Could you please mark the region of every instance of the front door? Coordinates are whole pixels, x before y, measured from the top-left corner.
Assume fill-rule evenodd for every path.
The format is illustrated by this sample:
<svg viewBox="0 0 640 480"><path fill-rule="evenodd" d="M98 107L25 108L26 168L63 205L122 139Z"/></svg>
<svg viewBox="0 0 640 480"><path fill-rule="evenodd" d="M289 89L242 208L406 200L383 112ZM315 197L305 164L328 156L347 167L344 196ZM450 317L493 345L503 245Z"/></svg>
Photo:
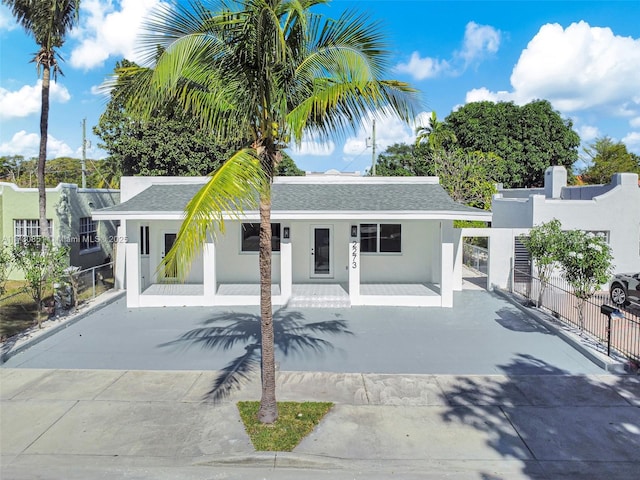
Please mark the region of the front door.
<svg viewBox="0 0 640 480"><path fill-rule="evenodd" d="M332 226L323 225L325 226L312 226L311 237L311 277L318 278L329 278L333 277L333 263Z"/></svg>
<svg viewBox="0 0 640 480"><path fill-rule="evenodd" d="M162 257L163 259L173 246L175 242L177 235L176 233L164 233L163 246ZM163 278L168 279L173 279L177 277L176 269L174 264L174 268L165 270Z"/></svg>

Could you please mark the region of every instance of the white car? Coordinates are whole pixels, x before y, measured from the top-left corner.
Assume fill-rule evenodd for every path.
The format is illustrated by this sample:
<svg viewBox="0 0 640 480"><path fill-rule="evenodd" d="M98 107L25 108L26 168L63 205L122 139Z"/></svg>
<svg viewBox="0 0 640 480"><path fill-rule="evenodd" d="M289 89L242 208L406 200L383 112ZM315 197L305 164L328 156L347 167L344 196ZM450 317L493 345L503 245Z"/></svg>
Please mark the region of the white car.
<svg viewBox="0 0 640 480"><path fill-rule="evenodd" d="M610 297L613 303L620 307L626 306L631 303L635 303L640 305L640 273L627 273L623 274L615 274L610 283Z"/></svg>

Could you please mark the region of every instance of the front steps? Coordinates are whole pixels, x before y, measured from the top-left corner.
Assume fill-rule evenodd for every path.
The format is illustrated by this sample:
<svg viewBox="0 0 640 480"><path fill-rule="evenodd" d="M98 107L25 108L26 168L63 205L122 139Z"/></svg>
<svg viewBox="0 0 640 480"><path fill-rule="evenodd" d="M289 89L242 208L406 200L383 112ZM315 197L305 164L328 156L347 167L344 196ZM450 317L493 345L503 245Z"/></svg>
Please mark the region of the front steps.
<svg viewBox="0 0 640 480"><path fill-rule="evenodd" d="M287 304L287 308L350 308L351 305L348 293L340 285L334 284L296 284L292 286L292 295Z"/></svg>

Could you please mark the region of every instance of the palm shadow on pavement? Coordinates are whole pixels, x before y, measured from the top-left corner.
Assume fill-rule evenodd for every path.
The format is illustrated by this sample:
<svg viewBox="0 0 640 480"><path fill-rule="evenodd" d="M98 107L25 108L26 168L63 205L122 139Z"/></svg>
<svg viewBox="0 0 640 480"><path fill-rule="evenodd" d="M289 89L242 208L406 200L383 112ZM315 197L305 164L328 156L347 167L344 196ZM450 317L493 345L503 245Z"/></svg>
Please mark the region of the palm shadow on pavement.
<svg viewBox="0 0 640 480"><path fill-rule="evenodd" d="M607 478L611 480L633 477L640 467L640 460L637 456L640 446L640 379L636 376L594 375L590 376L574 375L530 355L517 354L510 363L499 367L505 375L493 376L466 376L454 377L441 385L449 407L441 414L444 422L468 425L482 434L486 446L498 456L520 464L522 472L516 478L539 479L561 479ZM479 471L479 478L489 480L506 480L513 477L513 472Z"/></svg>
<svg viewBox="0 0 640 480"><path fill-rule="evenodd" d="M188 331L175 340L161 344L160 347L182 348L199 347L203 349L228 351L239 345L244 344L244 353L235 358L222 368L214 381L212 388L205 394L203 400L216 402L225 398L234 390L239 389L252 373L259 371L261 354L261 318L257 314L233 312L224 312L202 322L203 326ZM322 336L335 335L354 335L347 327L347 321L340 319L307 323L303 314L297 311L290 311L283 308L276 311L273 316L275 348L284 356L302 355L307 354L321 355L334 348L332 343Z"/></svg>

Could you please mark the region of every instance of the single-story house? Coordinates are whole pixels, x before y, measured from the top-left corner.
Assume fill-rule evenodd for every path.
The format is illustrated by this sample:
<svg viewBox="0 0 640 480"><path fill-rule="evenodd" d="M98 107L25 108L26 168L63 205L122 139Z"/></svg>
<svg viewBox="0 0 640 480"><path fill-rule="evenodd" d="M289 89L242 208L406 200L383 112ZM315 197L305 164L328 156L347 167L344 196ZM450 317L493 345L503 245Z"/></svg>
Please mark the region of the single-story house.
<svg viewBox="0 0 640 480"><path fill-rule="evenodd" d="M120 204L119 190L107 189L80 188L75 184L61 183L53 188L46 188L47 204L47 218L52 238L55 244L69 247L69 265L78 266L84 269L104 264L106 258L112 255L113 240L116 232L116 225L113 221L99 222L91 217L94 210ZM23 188L9 182L0 182L0 235L5 243L10 245L19 244L40 236L38 188ZM23 279L23 273L15 267L8 278L16 280Z"/></svg>
<svg viewBox="0 0 640 480"><path fill-rule="evenodd" d="M453 227L454 220L491 221L491 213L454 202L440 185L437 177L364 177L344 175L312 175L301 177L279 177L274 179L272 195L272 288L274 305L311 306L316 302L346 307L352 305L453 306L454 260L461 245ZM209 178L203 177L123 177L121 181L121 204L93 212L93 219L119 222L120 230L117 236L123 244L118 249L115 281L126 284L128 307L200 305L259 305L258 233L259 211L245 211L241 218L226 214L225 231L202 247L202 254L194 261L187 279L163 278L158 274L158 265L175 240L188 202Z"/></svg>

